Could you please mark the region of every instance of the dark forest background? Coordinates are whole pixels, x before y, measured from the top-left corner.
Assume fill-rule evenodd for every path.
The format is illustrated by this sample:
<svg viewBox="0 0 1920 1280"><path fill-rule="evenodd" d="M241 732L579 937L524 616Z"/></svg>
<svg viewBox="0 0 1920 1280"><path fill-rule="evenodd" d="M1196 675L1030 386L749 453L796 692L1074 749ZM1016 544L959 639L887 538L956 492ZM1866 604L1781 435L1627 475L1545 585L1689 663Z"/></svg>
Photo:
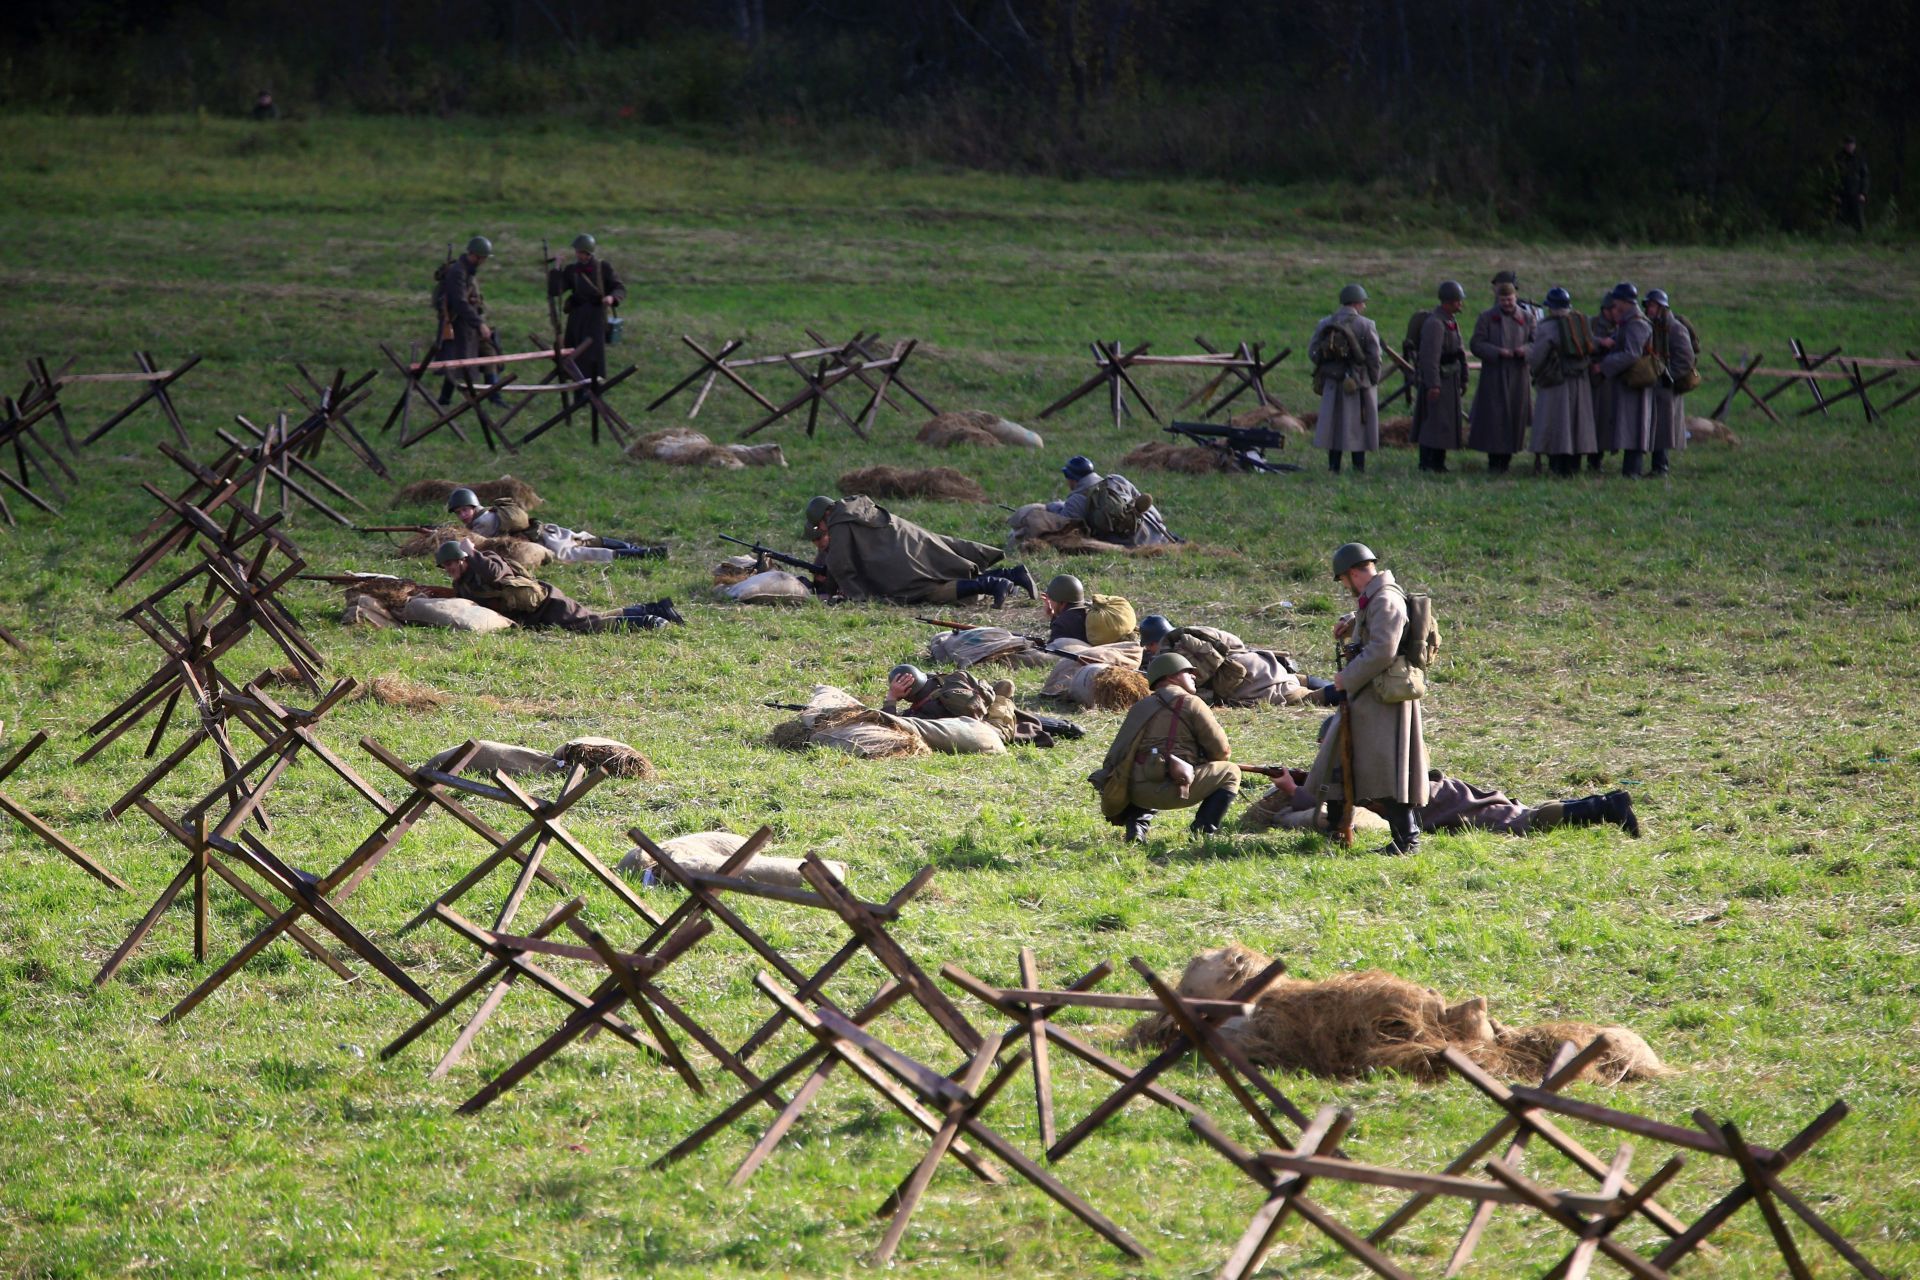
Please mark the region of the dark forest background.
<svg viewBox="0 0 1920 1280"><path fill-rule="evenodd" d="M1841 133L1857 133L1874 172L1873 219L1878 232L1898 231L1911 125L1920 105L1920 5L1807 1L1787 6L1720 0L1275 0L438 0L403 5L396 0L78 0L12 7L0 20L0 107L51 112L245 114L258 89L271 88L285 120L338 112L567 117L604 128L673 127L751 144L776 139L881 161L929 162L1064 175L1182 175L1256 182L1340 181L1361 184L1378 199L1440 200L1507 229L1690 240L1821 229L1831 223L1834 156Z"/></svg>

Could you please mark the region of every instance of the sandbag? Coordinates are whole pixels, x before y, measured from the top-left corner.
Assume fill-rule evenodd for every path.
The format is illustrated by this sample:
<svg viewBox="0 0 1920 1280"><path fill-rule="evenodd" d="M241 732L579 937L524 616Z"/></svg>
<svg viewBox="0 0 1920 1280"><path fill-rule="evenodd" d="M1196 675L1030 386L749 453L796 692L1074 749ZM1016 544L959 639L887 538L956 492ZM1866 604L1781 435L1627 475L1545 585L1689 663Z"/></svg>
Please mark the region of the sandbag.
<svg viewBox="0 0 1920 1280"><path fill-rule="evenodd" d="M523 746L488 740L476 740L477 752L461 772L466 775L485 777L496 770L513 775L561 772L561 761L551 753ZM423 767L442 772L459 752L464 743L442 751L430 758Z"/></svg>
<svg viewBox="0 0 1920 1280"><path fill-rule="evenodd" d="M720 588L723 595L737 602L759 602L766 603L809 600L813 594L806 582L794 574L779 570L767 570L750 576L740 581Z"/></svg>
<svg viewBox="0 0 1920 1280"><path fill-rule="evenodd" d="M746 842L746 837L728 832L713 831L685 834L660 843L660 848L682 868L695 873L716 874L730 857ZM759 853L732 873L737 878L763 884L807 890L812 888L801 874L802 859ZM634 847L619 863L617 869L623 873L648 872L654 863L644 849ZM844 885L848 875L847 863L823 859L828 870ZM648 874L646 883L672 883L669 877Z"/></svg>
<svg viewBox="0 0 1920 1280"><path fill-rule="evenodd" d="M514 627L513 621L502 614L471 601L457 598L414 596L402 607L401 616L405 622L415 625L435 626L469 632L487 633Z"/></svg>
<svg viewBox="0 0 1920 1280"><path fill-rule="evenodd" d="M915 732L932 751L948 754L1004 754L1006 747L999 731L984 719L957 717L933 720L928 719L889 717Z"/></svg>

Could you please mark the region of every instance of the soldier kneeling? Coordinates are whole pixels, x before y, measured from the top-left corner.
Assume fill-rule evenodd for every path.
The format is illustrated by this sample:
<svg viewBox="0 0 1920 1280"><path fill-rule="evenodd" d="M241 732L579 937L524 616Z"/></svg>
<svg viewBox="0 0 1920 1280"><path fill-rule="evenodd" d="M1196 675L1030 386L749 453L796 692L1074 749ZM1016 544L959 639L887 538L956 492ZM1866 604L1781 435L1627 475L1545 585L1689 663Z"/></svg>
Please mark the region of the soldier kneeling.
<svg viewBox="0 0 1920 1280"><path fill-rule="evenodd" d="M1156 810L1196 807L1191 829L1197 836L1217 833L1240 784L1240 769L1229 759L1231 748L1218 720L1196 694L1191 662L1179 654L1161 654L1146 671L1152 692L1131 708L1101 766L1088 779L1101 793L1103 817L1124 829L1129 843L1144 840Z"/></svg>

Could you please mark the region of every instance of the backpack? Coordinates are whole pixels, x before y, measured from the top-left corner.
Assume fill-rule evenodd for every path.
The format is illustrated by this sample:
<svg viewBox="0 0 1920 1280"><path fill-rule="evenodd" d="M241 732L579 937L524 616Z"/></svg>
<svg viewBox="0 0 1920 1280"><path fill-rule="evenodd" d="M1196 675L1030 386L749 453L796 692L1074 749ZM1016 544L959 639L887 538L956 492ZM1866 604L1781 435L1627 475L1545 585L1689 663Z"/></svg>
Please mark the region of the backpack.
<svg viewBox="0 0 1920 1280"><path fill-rule="evenodd" d="M1138 626L1135 612L1129 601L1119 596L1091 594L1087 606L1087 637L1090 644L1097 646L1115 643L1137 638Z"/></svg>
<svg viewBox="0 0 1920 1280"><path fill-rule="evenodd" d="M1540 388L1556 387L1581 376L1594 353L1593 335L1586 316L1570 309L1564 315L1547 317L1556 323L1556 338L1542 367L1534 372L1534 385Z"/></svg>
<svg viewBox="0 0 1920 1280"><path fill-rule="evenodd" d="M497 536L509 536L523 533L528 530L532 522L529 514L525 508L511 499L504 499L491 507L498 520Z"/></svg>
<svg viewBox="0 0 1920 1280"><path fill-rule="evenodd" d="M1086 521L1089 531L1098 538L1123 541L1131 538L1138 529L1140 520L1152 503L1151 495L1139 494L1123 476L1111 475L1105 477L1088 492L1089 503Z"/></svg>
<svg viewBox="0 0 1920 1280"><path fill-rule="evenodd" d="M1420 343L1425 321L1431 313L1427 308L1414 312L1408 322L1401 348L1402 354L1409 364L1417 364Z"/></svg>
<svg viewBox="0 0 1920 1280"><path fill-rule="evenodd" d="M1676 312L1669 310L1670 321L1677 322L1685 327L1689 335L1693 354L1693 365L1686 374L1674 379L1671 390L1677 395L1683 395L1696 389L1701 385L1702 379L1699 369L1703 353L1697 330L1690 320Z"/></svg>
<svg viewBox="0 0 1920 1280"><path fill-rule="evenodd" d="M1159 651L1179 654L1193 664L1196 683L1204 685L1212 682L1220 667L1246 646L1236 637L1213 628L1193 626L1177 628L1162 640Z"/></svg>
<svg viewBox="0 0 1920 1280"><path fill-rule="evenodd" d="M921 700L935 702L952 715L984 719L994 700L993 691L976 677L964 671L957 671L940 677L930 692L930 698Z"/></svg>
<svg viewBox="0 0 1920 1280"><path fill-rule="evenodd" d="M1403 592L1408 618L1397 652L1412 666L1424 670L1433 662L1441 645L1441 639L1430 595L1422 593Z"/></svg>

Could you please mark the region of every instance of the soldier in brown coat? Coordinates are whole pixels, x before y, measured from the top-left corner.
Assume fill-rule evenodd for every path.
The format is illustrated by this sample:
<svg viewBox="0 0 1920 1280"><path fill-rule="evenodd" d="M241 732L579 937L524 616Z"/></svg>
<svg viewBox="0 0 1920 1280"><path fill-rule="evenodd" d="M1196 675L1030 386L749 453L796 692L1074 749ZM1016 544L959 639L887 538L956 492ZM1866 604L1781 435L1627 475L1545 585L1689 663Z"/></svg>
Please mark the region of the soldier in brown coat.
<svg viewBox="0 0 1920 1280"><path fill-rule="evenodd" d="M1657 288L1648 291L1645 309L1651 332L1651 347L1664 366L1663 378L1651 389L1653 417L1650 439L1652 475L1665 477L1670 471L1669 451L1684 449L1687 439L1684 393L1675 389L1675 383L1684 383L1695 367L1699 355L1694 349L1691 329L1682 318L1673 313L1666 292Z"/></svg>
<svg viewBox="0 0 1920 1280"><path fill-rule="evenodd" d="M1377 681L1396 663L1408 621L1405 593L1389 572L1377 570L1375 554L1362 543L1347 543L1334 552L1334 576L1356 596L1356 610L1336 624L1335 639L1346 643L1347 662L1320 696L1323 704L1341 707L1340 718L1351 722L1354 775L1351 789L1356 803L1369 805L1386 818L1392 833L1392 849L1403 854L1415 850L1419 839L1416 812L1428 802L1428 765L1420 701L1381 702ZM1339 757L1339 733L1330 733L1309 777L1314 792L1326 798Z"/></svg>
<svg viewBox="0 0 1920 1280"><path fill-rule="evenodd" d="M1556 285L1546 294L1546 316L1538 324L1527 356L1535 393L1531 451L1548 457L1553 475L1570 476L1577 473L1580 455L1592 455L1597 448L1595 424L1588 370L1593 356L1592 331L1585 317L1572 310L1570 292Z"/></svg>
<svg viewBox="0 0 1920 1280"><path fill-rule="evenodd" d="M1231 748L1218 720L1196 694L1190 661L1177 654L1162 654L1149 665L1147 676L1154 691L1131 708L1099 768L1088 780L1103 793L1103 813L1111 823L1125 827L1127 842L1143 841L1156 811L1163 809L1196 807L1190 830L1199 835L1216 833L1240 785L1239 767L1230 760ZM1106 801L1106 785L1119 774L1126 778L1126 804L1109 813Z"/></svg>
<svg viewBox="0 0 1920 1280"><path fill-rule="evenodd" d="M1628 386L1627 375L1652 342L1651 326L1639 307L1637 290L1631 283L1621 282L1608 296L1613 334L1595 342L1605 353L1590 370L1606 378L1613 403L1612 424L1601 423L1602 447L1623 452L1622 475L1631 479L1643 475L1643 460L1652 443L1653 409L1651 389Z"/></svg>
<svg viewBox="0 0 1920 1280"><path fill-rule="evenodd" d="M597 242L593 236L583 232L572 241L575 260L562 266L556 259L548 274L548 295L560 299L566 315L564 345L577 348L585 341L592 344L575 359L582 373L596 380L605 379L610 314L625 300L627 289L611 262L596 256Z"/></svg>
<svg viewBox="0 0 1920 1280"><path fill-rule="evenodd" d="M436 561L453 584L450 594L496 611L521 626L533 629L558 628L580 634L616 630L653 630L684 621L669 599L628 606L612 614L597 614L578 604L550 584L531 577L496 553L473 550L461 541L443 541L436 553Z"/></svg>
<svg viewBox="0 0 1920 1280"><path fill-rule="evenodd" d="M1516 285L1504 282L1495 287L1495 305L1478 316L1468 348L1481 363L1480 376L1470 416L1469 447L1487 453L1489 473L1502 474L1508 471L1513 454L1524 449L1532 415L1527 358L1534 331L1533 317L1520 309Z"/></svg>
<svg viewBox="0 0 1920 1280"><path fill-rule="evenodd" d="M999 547L937 534L896 516L861 494L837 501L821 495L808 502L804 529L819 551L827 582L822 593L850 599L945 603L986 594L999 608L1013 588L1025 589L1030 599L1037 596L1036 584L1024 564L1005 570L987 569L1004 557Z"/></svg>
<svg viewBox="0 0 1920 1280"><path fill-rule="evenodd" d="M1338 308L1319 322L1309 344L1308 354L1313 366L1313 384L1321 397L1314 439L1315 446L1327 451L1331 472L1341 471L1341 452L1349 452L1356 474L1365 470L1365 454L1379 448L1378 385L1380 378L1381 351L1376 325L1366 316L1367 290L1352 282L1341 289Z"/></svg>
<svg viewBox="0 0 1920 1280"><path fill-rule="evenodd" d="M1415 358L1416 380L1414 403L1413 437L1420 450L1419 470L1437 473L1446 472L1446 452L1461 445L1461 411L1468 381L1466 356L1456 317L1464 307L1464 289L1451 279L1438 286L1438 305L1423 322Z"/></svg>
<svg viewBox="0 0 1920 1280"><path fill-rule="evenodd" d="M474 236L463 251L436 271L433 302L440 325L441 342L435 358L442 360L467 359L500 353L493 330L485 318L485 306L478 282L478 272L492 254L491 240L483 236ZM438 402L449 406L455 387L454 378L444 376ZM497 371L490 366L483 371L488 386L497 381ZM465 370L463 376L471 379L473 370Z"/></svg>

